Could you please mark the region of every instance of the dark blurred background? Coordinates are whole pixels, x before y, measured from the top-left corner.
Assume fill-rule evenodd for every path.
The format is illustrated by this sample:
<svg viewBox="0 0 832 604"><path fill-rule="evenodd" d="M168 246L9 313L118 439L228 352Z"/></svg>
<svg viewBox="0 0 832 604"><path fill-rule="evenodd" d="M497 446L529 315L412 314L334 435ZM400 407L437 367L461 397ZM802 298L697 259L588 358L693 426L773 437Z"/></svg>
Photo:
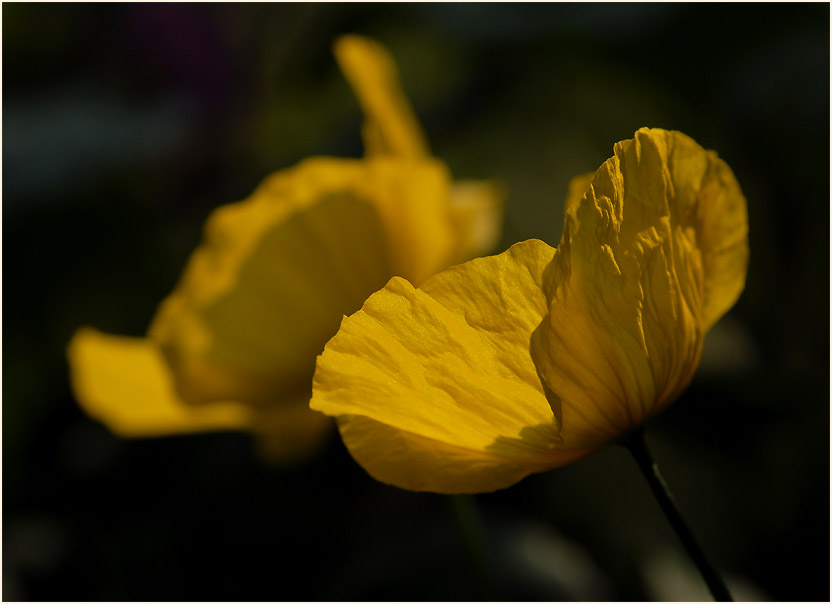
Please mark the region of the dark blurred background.
<svg viewBox="0 0 832 604"><path fill-rule="evenodd" d="M568 178L594 169L641 125L682 130L731 164L748 198L752 253L746 290L736 307L710 332L701 369L683 398L648 426L648 439L688 521L739 599L829 600L829 183L829 4L702 4L242 4L3 4L3 600L453 600L482 598L446 497L405 492L374 482L353 462L337 437L304 467L276 468L262 464L245 434L215 434L141 441L120 441L79 411L69 389L64 349L74 329L87 323L114 334L143 335L157 304L172 288L211 208L246 197L265 175L311 155L360 156L360 112L330 53L333 38L348 31L373 36L390 48L434 149L458 177L498 177L510 191L502 248L533 236L557 244ZM577 464L530 478L503 492L477 496L499 597L510 599L698 599L708 597L627 452L611 446Z"/></svg>

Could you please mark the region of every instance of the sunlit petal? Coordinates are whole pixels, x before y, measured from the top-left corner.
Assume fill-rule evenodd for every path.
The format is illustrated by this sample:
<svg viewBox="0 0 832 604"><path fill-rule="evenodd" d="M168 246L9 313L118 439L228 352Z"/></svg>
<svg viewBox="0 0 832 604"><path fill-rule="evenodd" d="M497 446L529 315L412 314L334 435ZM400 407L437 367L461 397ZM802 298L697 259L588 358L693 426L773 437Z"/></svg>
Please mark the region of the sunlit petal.
<svg viewBox="0 0 832 604"><path fill-rule="evenodd" d="M712 189L706 171L697 168L719 160L681 133L641 129L633 139L615 145L615 156L602 165L579 203L571 205L567 213L564 234L545 278L550 304L548 316L535 335L531 351L550 394L553 410L562 422L561 436L566 444L576 447L599 445L631 429L674 400L690 380L699 362L705 330L707 268L701 243L706 240L716 249L722 249L714 234L701 231L710 223L702 212L723 212L717 202L726 198ZM693 184L692 173L707 176ZM746 207L741 196L731 202ZM725 179L723 170L710 171Z"/></svg>
<svg viewBox="0 0 832 604"><path fill-rule="evenodd" d="M386 428L374 431L374 424L350 418L342 432L346 445L374 476L398 486L418 490L427 488L451 492L495 489L532 471L564 464L587 451L563 450L559 445L558 428L529 353L529 339L548 309L542 287L543 271L555 250L534 239L517 245L497 256L475 260L440 273L416 289L403 279L393 278L384 289L371 296L359 312L343 321L337 336L330 341L318 361L311 407L333 416L361 416ZM459 477L473 467L478 468L463 489ZM486 467L501 468L498 479L481 470ZM436 475L431 478L412 479L429 469ZM454 454L438 455L430 452L432 446ZM426 451L428 455L409 455L414 450Z"/></svg>

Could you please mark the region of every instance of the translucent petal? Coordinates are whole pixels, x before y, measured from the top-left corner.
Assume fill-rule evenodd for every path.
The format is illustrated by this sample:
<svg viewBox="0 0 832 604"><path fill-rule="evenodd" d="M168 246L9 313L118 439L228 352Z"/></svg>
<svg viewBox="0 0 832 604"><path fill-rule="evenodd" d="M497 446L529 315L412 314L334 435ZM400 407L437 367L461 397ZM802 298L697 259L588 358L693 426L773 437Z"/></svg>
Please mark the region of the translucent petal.
<svg viewBox="0 0 832 604"><path fill-rule="evenodd" d="M532 354L548 390L554 413L561 421L561 436L568 447L591 447L616 438L674 400L690 380L699 362L706 325L707 271L705 241L715 249L723 249L712 233L703 232L714 218L702 214L725 210L711 199L723 199L708 175L719 174L725 183L725 170L705 170L716 157L679 132L641 129L633 139L616 144L614 157L600 167L581 201L567 211L563 237L545 278L550 311L532 340ZM731 199L744 209L744 199ZM737 230L728 229L733 239ZM694 182L695 174L704 177ZM726 273L735 267L724 266Z"/></svg>
<svg viewBox="0 0 832 604"><path fill-rule="evenodd" d="M547 302L542 289L542 273L555 250L533 239L516 245L498 256L474 260L438 274L416 289L403 279L395 278L367 300L361 311L344 320L339 331L318 359L311 408L341 417L343 441L370 474L392 484L408 489L447 492L485 491L507 486L527 473L567 463L588 451L562 449L557 433L558 428L529 353L530 337L547 312Z"/></svg>
<svg viewBox="0 0 832 604"><path fill-rule="evenodd" d="M71 340L68 351L73 389L80 405L92 417L102 422L122 437L146 437L189 432L230 429L244 429L251 424L251 410L241 403L217 402L197 407L185 405L174 392L170 373L157 346L151 340L107 335L90 328L82 328L77 331Z"/></svg>
<svg viewBox="0 0 832 604"><path fill-rule="evenodd" d="M179 394L189 402L229 399L267 405L308 385L314 369L314 359L337 329L341 317L358 309L366 297L397 273L419 281L446 265L451 243L450 222L444 210L449 186L446 170L436 162L417 162L380 159L359 161L317 158L268 178L247 201L222 207L209 218L203 242L193 254L176 290L162 304L149 332L160 344L175 374Z"/></svg>
<svg viewBox="0 0 832 604"><path fill-rule="evenodd" d="M373 40L354 35L339 37L335 44L334 52L343 72L353 89L366 117L363 129L366 155L395 155L401 157L417 158L429 155L429 149L421 128L401 87L395 63L385 48Z"/></svg>

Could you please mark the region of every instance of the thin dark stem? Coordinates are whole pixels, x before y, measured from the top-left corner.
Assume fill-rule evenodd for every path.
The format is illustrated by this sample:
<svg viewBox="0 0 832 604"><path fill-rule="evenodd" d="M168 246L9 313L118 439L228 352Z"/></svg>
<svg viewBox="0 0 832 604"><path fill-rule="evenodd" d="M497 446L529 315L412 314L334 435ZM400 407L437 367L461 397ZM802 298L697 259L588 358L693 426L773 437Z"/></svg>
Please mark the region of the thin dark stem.
<svg viewBox="0 0 832 604"><path fill-rule="evenodd" d="M712 595L716 601L733 601L725 583L706 558L704 553L676 507L674 500L647 446L642 429L638 429L630 434L620 441L632 454L648 483L653 493L666 516L702 576Z"/></svg>
<svg viewBox="0 0 832 604"><path fill-rule="evenodd" d="M482 600L493 600L496 595L496 589L491 575L488 568L486 539L475 499L470 495L451 495L450 499L464 545L472 564L472 570L475 576Z"/></svg>

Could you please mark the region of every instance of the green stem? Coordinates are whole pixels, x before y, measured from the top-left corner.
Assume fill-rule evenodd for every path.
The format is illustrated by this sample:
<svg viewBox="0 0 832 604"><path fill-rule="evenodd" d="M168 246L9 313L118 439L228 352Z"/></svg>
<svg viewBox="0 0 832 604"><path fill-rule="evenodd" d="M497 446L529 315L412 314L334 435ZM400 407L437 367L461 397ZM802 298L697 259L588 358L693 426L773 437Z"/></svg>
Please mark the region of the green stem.
<svg viewBox="0 0 832 604"><path fill-rule="evenodd" d="M495 586L488 568L486 539L475 499L470 495L451 495L450 499L465 548L468 554L480 593L483 600L493 600L496 593Z"/></svg>
<svg viewBox="0 0 832 604"><path fill-rule="evenodd" d="M635 459L665 515L676 532L686 550L701 574L712 595L716 601L733 601L731 596L723 580L706 558L704 553L676 507L674 500L646 444L643 429L639 428L622 439L620 443L628 449Z"/></svg>

